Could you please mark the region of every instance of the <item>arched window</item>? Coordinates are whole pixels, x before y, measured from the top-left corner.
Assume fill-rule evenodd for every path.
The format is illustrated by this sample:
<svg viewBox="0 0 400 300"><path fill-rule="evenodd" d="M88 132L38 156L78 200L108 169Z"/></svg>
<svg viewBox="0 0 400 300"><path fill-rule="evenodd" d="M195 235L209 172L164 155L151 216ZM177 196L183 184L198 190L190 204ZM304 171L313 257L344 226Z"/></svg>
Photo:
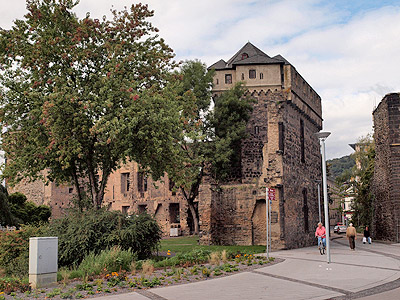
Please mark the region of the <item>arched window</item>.
<svg viewBox="0 0 400 300"><path fill-rule="evenodd" d="M263 79L263 73L260 73L260 79Z"/></svg>

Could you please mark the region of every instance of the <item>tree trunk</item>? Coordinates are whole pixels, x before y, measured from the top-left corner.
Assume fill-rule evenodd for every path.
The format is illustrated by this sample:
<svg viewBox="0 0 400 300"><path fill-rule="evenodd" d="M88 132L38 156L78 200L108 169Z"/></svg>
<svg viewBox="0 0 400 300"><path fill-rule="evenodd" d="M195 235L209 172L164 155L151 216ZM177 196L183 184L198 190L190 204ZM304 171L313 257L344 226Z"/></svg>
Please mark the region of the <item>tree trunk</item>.
<svg viewBox="0 0 400 300"><path fill-rule="evenodd" d="M199 218L194 206L193 200L189 201L188 200L188 205L191 213L192 215L194 226L194 234L197 235L199 234Z"/></svg>
<svg viewBox="0 0 400 300"><path fill-rule="evenodd" d="M82 212L83 211L82 202L83 201L82 196L81 190L79 182L79 179L77 174L77 170L74 162L72 166L73 170L72 172L74 183L74 185L76 189L78 198L78 207L80 212Z"/></svg>

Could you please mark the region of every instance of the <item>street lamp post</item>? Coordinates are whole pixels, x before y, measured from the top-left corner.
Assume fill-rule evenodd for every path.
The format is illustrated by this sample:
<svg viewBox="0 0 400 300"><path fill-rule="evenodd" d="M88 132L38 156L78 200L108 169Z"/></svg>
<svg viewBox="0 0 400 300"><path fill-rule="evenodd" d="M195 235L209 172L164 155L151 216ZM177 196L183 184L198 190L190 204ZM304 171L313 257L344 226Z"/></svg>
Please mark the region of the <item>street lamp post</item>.
<svg viewBox="0 0 400 300"><path fill-rule="evenodd" d="M326 233L326 237L327 257L327 261L328 265L331 261L330 252L330 227L329 223L328 206L328 198L327 185L326 164L325 145L325 141L330 134L330 132L320 132L315 134L319 138L322 150L322 164L323 182L324 204L325 223Z"/></svg>
<svg viewBox="0 0 400 300"><path fill-rule="evenodd" d="M318 208L319 216L319 220L320 224L322 222L321 219L321 208L320 189L321 180L315 180L315 181L317 184L318 200Z"/></svg>

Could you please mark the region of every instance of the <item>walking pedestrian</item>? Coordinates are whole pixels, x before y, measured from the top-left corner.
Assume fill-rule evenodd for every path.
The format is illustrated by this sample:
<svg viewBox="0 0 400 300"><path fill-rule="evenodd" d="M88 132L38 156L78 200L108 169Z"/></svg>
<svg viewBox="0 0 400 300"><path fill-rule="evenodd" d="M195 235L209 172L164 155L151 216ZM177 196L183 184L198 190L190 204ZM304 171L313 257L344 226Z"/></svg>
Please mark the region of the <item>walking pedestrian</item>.
<svg viewBox="0 0 400 300"><path fill-rule="evenodd" d="M368 226L366 226L364 232L363 243L364 245L367 241L370 245L372 241L371 240L370 234Z"/></svg>
<svg viewBox="0 0 400 300"><path fill-rule="evenodd" d="M355 248L356 230L352 223L350 223L349 226L346 231L346 236L349 240L350 249L354 251L355 249Z"/></svg>

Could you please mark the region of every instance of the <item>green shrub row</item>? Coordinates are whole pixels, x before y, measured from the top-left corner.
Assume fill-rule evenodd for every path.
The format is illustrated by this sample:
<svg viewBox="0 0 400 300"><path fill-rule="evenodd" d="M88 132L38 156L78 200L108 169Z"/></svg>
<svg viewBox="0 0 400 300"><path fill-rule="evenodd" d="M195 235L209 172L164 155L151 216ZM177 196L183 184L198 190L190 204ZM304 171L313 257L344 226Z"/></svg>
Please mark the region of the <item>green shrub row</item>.
<svg viewBox="0 0 400 300"><path fill-rule="evenodd" d="M50 224L49 230L45 233L49 236L57 236L59 245L59 266L78 266L83 260L87 256L92 253L94 255L98 254L103 250L109 249L115 246L119 246L123 250L130 251L136 254L139 259L143 259L149 257L153 251L156 251L161 237L161 231L156 221L150 216L146 214L127 217L120 212L116 211L110 211L101 210L97 211L90 211L82 213L72 213L62 219L56 220Z"/></svg>

